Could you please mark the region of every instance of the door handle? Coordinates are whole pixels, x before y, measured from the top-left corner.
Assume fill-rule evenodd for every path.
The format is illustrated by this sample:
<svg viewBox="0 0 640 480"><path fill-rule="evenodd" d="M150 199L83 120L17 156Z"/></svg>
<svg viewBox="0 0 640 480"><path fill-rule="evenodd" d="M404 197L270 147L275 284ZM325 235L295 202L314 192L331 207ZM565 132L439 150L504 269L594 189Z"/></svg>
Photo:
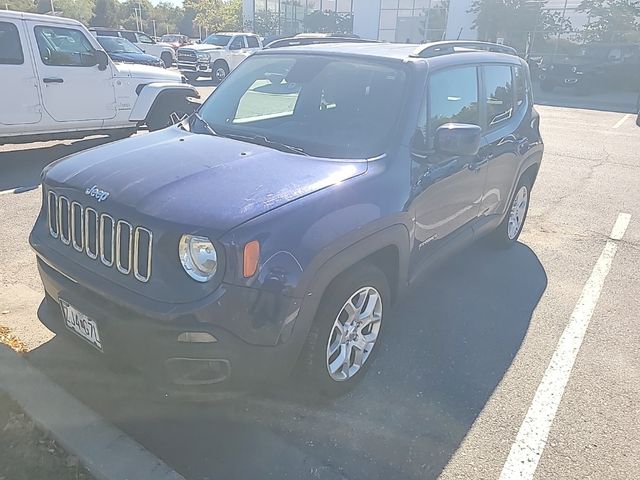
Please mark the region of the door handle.
<svg viewBox="0 0 640 480"><path fill-rule="evenodd" d="M43 82L48 84L49 83L62 83L65 81L61 78L57 77L45 77L47 78L43 78Z"/></svg>
<svg viewBox="0 0 640 480"><path fill-rule="evenodd" d="M479 170L482 166L486 165L493 157L492 153L486 155L480 156L474 161L470 162L469 167L470 170L475 171Z"/></svg>

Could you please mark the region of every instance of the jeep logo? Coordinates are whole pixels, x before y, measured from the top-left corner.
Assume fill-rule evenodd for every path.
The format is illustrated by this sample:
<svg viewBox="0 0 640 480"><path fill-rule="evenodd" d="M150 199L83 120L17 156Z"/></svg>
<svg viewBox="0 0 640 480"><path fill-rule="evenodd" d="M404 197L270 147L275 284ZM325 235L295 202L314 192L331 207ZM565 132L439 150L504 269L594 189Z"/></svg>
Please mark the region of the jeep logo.
<svg viewBox="0 0 640 480"><path fill-rule="evenodd" d="M106 191L100 189L95 185L85 190L85 194L96 198L98 202L101 202L105 200L109 197L110 193Z"/></svg>

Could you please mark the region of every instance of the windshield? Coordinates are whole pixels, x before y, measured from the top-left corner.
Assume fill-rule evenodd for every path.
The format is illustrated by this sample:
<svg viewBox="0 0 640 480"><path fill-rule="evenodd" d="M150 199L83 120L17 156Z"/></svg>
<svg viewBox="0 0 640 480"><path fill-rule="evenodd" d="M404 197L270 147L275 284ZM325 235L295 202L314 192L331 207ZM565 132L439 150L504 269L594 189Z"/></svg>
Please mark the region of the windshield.
<svg viewBox="0 0 640 480"><path fill-rule="evenodd" d="M233 75L233 81L223 82L200 110L201 116L217 133L260 136L295 147L311 155L332 158L368 158L382 154L395 127L405 90L406 75L401 66L335 57L292 55L259 55L246 60Z"/></svg>
<svg viewBox="0 0 640 480"><path fill-rule="evenodd" d="M143 51L126 39L117 37L108 37L98 36L97 39L100 44L105 50L108 53L134 53L139 54L143 53Z"/></svg>
<svg viewBox="0 0 640 480"><path fill-rule="evenodd" d="M232 37L229 35L222 35L212 34L205 39L203 43L206 44L220 46L226 46L229 42Z"/></svg>

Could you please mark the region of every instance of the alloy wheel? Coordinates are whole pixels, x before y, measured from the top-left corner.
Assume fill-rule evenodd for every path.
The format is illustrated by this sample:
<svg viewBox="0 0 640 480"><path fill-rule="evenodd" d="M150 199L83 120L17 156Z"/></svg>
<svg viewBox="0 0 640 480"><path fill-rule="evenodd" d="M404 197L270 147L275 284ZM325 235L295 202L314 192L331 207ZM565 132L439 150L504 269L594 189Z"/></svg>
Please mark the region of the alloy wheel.
<svg viewBox="0 0 640 480"><path fill-rule="evenodd" d="M517 237L523 225L528 205L528 189L526 185L522 185L516 195L512 204L508 220L507 233L509 239L512 240Z"/></svg>

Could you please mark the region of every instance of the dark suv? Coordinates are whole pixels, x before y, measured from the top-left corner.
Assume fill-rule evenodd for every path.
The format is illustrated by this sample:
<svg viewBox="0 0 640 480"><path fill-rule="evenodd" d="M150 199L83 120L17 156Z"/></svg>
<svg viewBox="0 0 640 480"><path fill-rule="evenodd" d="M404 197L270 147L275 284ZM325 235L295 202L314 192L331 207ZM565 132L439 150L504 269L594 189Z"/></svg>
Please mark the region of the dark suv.
<svg viewBox="0 0 640 480"><path fill-rule="evenodd" d="M46 293L40 319L54 331L72 332L106 355L127 358L165 388L181 391L242 388L289 375L295 366L309 386L327 394L339 393L364 375L394 303L427 268L481 237L490 236L497 245L513 245L521 233L543 152L527 64L502 46L463 42L446 42L420 46L385 44L316 45L265 50L248 58L219 86L195 114L175 127L92 149L49 165L43 173L43 206L30 237Z"/></svg>
<svg viewBox="0 0 640 480"><path fill-rule="evenodd" d="M551 91L558 87L569 87L577 93L586 95L595 91L613 87L618 88L636 90L640 79L640 46L631 44L614 44L594 43L580 48L576 55L564 56L559 56L551 60L543 60L540 73L541 87L543 91Z"/></svg>

